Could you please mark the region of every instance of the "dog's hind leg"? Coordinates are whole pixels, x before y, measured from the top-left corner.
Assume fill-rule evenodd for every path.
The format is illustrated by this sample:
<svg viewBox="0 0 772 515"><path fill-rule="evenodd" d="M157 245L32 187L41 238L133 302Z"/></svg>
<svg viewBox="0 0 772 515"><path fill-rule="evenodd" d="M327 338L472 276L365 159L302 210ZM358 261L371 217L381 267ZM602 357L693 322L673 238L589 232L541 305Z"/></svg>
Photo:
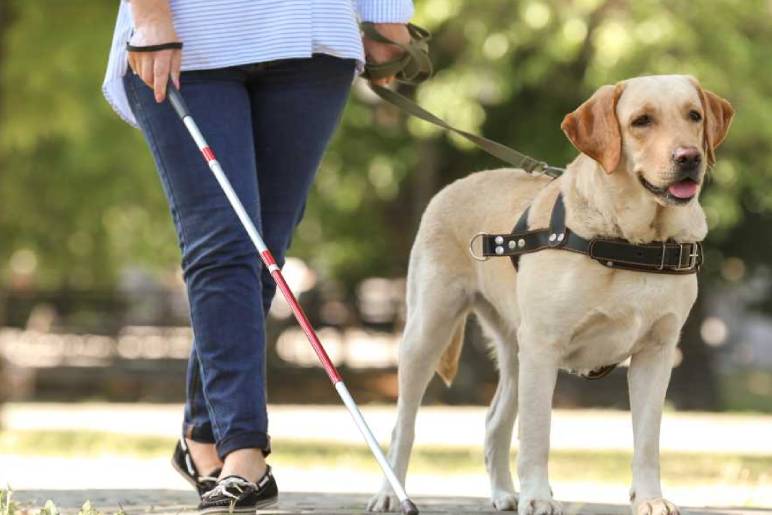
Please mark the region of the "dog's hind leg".
<svg viewBox="0 0 772 515"><path fill-rule="evenodd" d="M398 478L404 483L414 438L415 420L423 396L444 351L453 353L463 337L464 322L468 311L468 301L459 283L440 270L434 268L421 275L420 281L416 281L416 274L408 279L408 313L407 322L399 353L399 395L397 409L397 418L392 435L388 458ZM399 503L385 480L380 492L371 499L367 506L367 511L399 511Z"/></svg>
<svg viewBox="0 0 772 515"><path fill-rule="evenodd" d="M495 350L499 373L499 379L496 391L486 416L485 463L491 486L491 503L496 510L505 511L517 510L517 496L512 478L510 462L510 451L514 424L517 414L517 391L518 371L516 333L506 329L506 325L491 306L484 301L476 303L475 311L486 334L491 338Z"/></svg>

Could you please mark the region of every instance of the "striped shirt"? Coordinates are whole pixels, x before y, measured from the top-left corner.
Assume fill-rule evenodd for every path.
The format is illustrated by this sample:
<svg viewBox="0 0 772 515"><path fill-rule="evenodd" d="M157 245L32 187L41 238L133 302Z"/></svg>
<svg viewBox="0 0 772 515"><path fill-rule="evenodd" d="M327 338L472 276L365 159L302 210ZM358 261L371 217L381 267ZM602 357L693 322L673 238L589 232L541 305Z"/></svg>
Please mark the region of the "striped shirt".
<svg viewBox="0 0 772 515"><path fill-rule="evenodd" d="M413 15L413 0L170 0L173 22L180 41L184 42L181 70L211 69L290 58L307 58L318 53L359 60L361 70L364 63L364 54L357 20L381 23L406 23ZM126 44L131 35L133 26L130 7L127 1L121 1L102 91L107 100L124 120L136 127L137 123L129 107L122 79L128 68Z"/></svg>

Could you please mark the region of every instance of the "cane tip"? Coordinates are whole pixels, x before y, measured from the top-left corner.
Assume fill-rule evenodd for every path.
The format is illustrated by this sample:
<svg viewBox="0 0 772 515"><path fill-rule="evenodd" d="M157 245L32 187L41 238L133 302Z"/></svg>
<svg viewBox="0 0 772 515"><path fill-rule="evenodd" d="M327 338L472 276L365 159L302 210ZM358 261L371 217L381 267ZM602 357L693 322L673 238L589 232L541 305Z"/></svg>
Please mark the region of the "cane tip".
<svg viewBox="0 0 772 515"><path fill-rule="evenodd" d="M405 499L401 504L401 510L403 515L418 515L419 511L413 502L409 499Z"/></svg>

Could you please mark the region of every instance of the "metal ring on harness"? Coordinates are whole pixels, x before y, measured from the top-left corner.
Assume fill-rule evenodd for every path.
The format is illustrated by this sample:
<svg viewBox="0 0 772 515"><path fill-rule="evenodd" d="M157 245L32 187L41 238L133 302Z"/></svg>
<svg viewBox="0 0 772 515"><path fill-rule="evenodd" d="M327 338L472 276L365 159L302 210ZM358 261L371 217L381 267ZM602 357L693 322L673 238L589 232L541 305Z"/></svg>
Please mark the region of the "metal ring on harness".
<svg viewBox="0 0 772 515"><path fill-rule="evenodd" d="M479 232L472 237L469 244L469 251L471 256L476 260L482 262L486 261L490 258L487 256L479 256L475 254L474 249L475 241L488 233L483 232Z"/></svg>

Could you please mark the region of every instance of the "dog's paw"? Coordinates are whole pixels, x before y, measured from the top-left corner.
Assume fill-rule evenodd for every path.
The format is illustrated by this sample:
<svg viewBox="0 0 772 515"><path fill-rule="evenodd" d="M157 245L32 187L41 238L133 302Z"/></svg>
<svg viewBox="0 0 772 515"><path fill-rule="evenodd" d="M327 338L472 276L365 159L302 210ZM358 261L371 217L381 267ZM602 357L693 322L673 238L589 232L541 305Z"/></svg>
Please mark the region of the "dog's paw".
<svg viewBox="0 0 772 515"><path fill-rule="evenodd" d="M632 515L679 515L680 513L679 509L672 503L663 498L653 499L636 502L632 507Z"/></svg>
<svg viewBox="0 0 772 515"><path fill-rule="evenodd" d="M564 515L563 507L561 503L553 500L542 500L532 499L530 500L521 498L518 505L518 515Z"/></svg>
<svg viewBox="0 0 772 515"><path fill-rule="evenodd" d="M492 506L498 511L516 511L518 508L518 497L516 493L503 491L499 492L495 492L492 496L491 501Z"/></svg>
<svg viewBox="0 0 772 515"><path fill-rule="evenodd" d="M401 511L400 503L396 496L385 493L378 493L370 499L366 507L367 512L397 512Z"/></svg>

